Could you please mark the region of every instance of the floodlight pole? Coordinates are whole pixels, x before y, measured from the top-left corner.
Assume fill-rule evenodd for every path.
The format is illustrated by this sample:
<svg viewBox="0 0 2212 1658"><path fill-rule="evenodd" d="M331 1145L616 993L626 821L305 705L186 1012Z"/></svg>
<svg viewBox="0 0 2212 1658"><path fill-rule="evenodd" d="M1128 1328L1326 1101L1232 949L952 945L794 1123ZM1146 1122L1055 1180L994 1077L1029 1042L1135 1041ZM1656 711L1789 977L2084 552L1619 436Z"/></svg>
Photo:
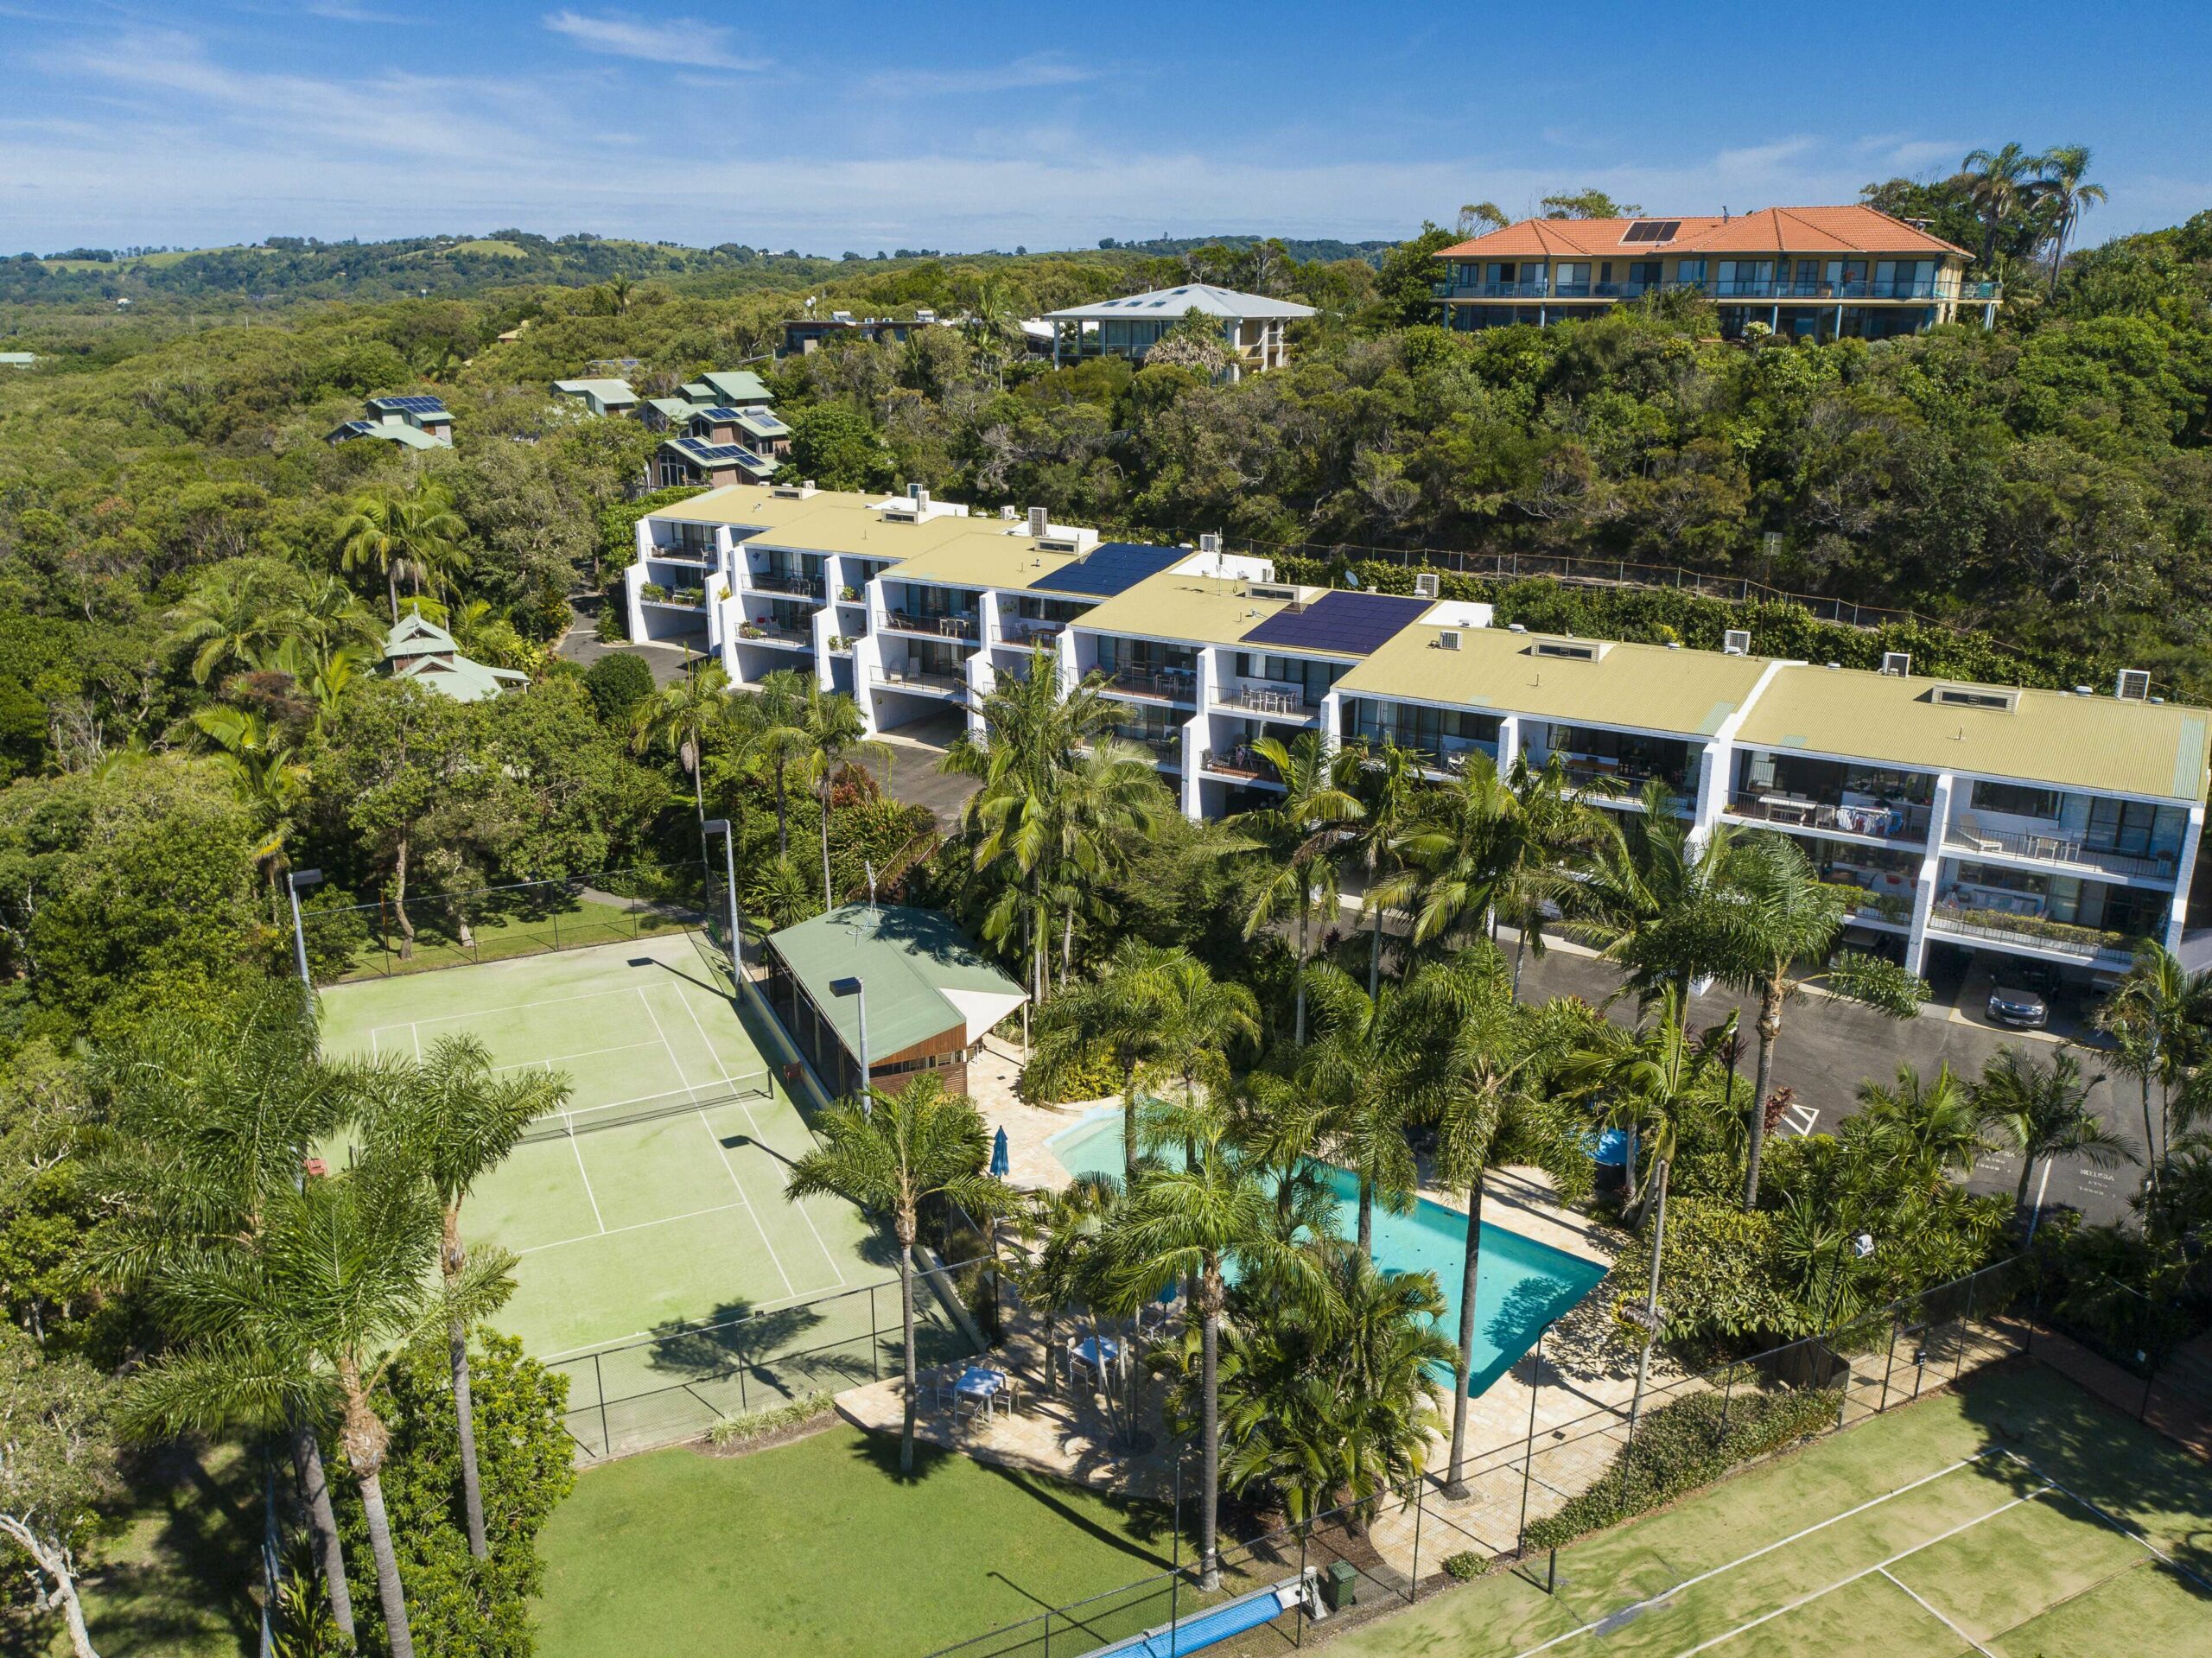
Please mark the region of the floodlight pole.
<svg viewBox="0 0 2212 1658"><path fill-rule="evenodd" d="M726 902L730 935L730 950L734 994L738 991L743 977L741 950L741 922L734 882L734 834L729 819L706 820L703 827L706 835L721 835L725 848Z"/></svg>
<svg viewBox="0 0 2212 1658"><path fill-rule="evenodd" d="M300 892L321 885L325 877L319 869L289 871L286 883L294 926L296 967L304 989L311 999L314 989L304 938L303 920L299 897Z"/></svg>
<svg viewBox="0 0 2212 1658"><path fill-rule="evenodd" d="M1666 1201L1670 1159L1662 1158L1656 1174L1657 1210L1653 1239L1649 1293L1641 1321L1645 1327L1628 1426L1628 1442L1632 1445L1639 1422L1642 1402L1648 1382L1651 1353L1661 1322L1658 1300L1666 1212Z"/></svg>

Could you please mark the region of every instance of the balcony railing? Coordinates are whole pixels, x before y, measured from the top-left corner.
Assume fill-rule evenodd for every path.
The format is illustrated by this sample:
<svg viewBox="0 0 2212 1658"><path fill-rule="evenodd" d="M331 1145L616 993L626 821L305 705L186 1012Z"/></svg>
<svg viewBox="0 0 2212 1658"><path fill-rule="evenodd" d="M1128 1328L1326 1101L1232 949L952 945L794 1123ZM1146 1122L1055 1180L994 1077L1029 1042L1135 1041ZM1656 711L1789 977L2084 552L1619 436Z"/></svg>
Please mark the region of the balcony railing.
<svg viewBox="0 0 2212 1658"><path fill-rule="evenodd" d="M1306 700L1301 689L1261 684L1243 684L1224 689L1217 697L1215 705L1224 709L1291 720L1309 721L1320 712L1320 704Z"/></svg>
<svg viewBox="0 0 2212 1658"><path fill-rule="evenodd" d="M1817 802L1803 797L1770 791L1748 791L1732 794L1725 810L1730 817L1788 827L1833 830L1900 842L1924 841L1928 809L1909 804L1892 806L1859 806Z"/></svg>
<svg viewBox="0 0 2212 1658"><path fill-rule="evenodd" d="M1123 668L1110 675L1106 689L1119 694L1194 705L1196 691L1195 670Z"/></svg>
<svg viewBox="0 0 2212 1658"><path fill-rule="evenodd" d="M736 635L741 641L809 648L812 645L812 632L768 620L748 620L740 624Z"/></svg>
<svg viewBox="0 0 2212 1658"><path fill-rule="evenodd" d="M2000 297L1999 283L1949 283L1939 279L1839 282L1774 278L1764 280L1629 282L1440 282L1431 283L1433 296L1440 299L1573 300L1634 300L1651 293L1689 289L1719 301L1770 300L1875 301L1951 300L1993 301Z"/></svg>
<svg viewBox="0 0 2212 1658"><path fill-rule="evenodd" d="M911 668L892 665L872 676L874 681L887 689L933 694L960 695L969 689L965 679L960 676L924 668Z"/></svg>
<svg viewBox="0 0 2212 1658"><path fill-rule="evenodd" d="M2177 854L2171 850L2155 850L2145 855L2096 848L2075 836L1986 828L1970 820L1963 823L1955 821L1947 827L1944 837L1945 850L1982 854L1999 854L2046 864L2094 868L2107 872L2171 880L2176 874Z"/></svg>
<svg viewBox="0 0 2212 1658"><path fill-rule="evenodd" d="M779 572L769 572L752 575L749 584L756 591L819 598L823 595L824 587L822 579Z"/></svg>
<svg viewBox="0 0 2212 1658"><path fill-rule="evenodd" d="M1688 797L1689 787L1679 775L1638 762L1611 762L1591 758L1567 756L1561 757L1563 774L1570 785L1584 788L1615 785L1618 797L1632 799L1640 794L1648 782L1656 778L1680 800Z"/></svg>
<svg viewBox="0 0 2212 1658"><path fill-rule="evenodd" d="M1069 626L1065 621L1036 618L1011 618L1001 621L1001 641L1010 645L1025 645L1057 638Z"/></svg>
<svg viewBox="0 0 2212 1658"><path fill-rule="evenodd" d="M1934 933L2056 951L2091 961L2101 956L2126 957L2132 950L2132 940L2126 934L2074 925L2033 916L2011 914L2001 911L1955 906L1955 900L1947 895L1929 914L1929 930Z"/></svg>
<svg viewBox="0 0 2212 1658"><path fill-rule="evenodd" d="M878 612L875 623L878 631L891 631L936 638L950 638L973 641L978 636L977 618L954 614L924 614L898 611Z"/></svg>
<svg viewBox="0 0 2212 1658"><path fill-rule="evenodd" d="M1245 746L1239 745L1227 751L1204 750L1201 758L1201 769L1210 772L1274 785L1281 787L1280 775L1268 760Z"/></svg>
<svg viewBox="0 0 2212 1658"><path fill-rule="evenodd" d="M682 547L656 547L645 556L649 562L681 565L690 568L706 569L713 567L715 561L711 549L696 549Z"/></svg>

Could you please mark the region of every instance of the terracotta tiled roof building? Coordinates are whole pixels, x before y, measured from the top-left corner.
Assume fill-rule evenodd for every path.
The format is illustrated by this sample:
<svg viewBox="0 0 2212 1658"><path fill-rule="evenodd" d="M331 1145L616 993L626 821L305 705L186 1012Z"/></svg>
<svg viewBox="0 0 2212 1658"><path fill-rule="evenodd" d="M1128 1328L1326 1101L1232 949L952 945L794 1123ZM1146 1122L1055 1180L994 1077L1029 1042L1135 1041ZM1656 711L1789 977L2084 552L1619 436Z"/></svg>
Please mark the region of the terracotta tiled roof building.
<svg viewBox="0 0 2212 1658"><path fill-rule="evenodd" d="M1525 220L1440 251L1444 278L1434 285L1447 325L1463 331L1521 322L1541 324L1593 314L1666 289L1697 289L1719 306L1723 334L1737 338L1753 322L1788 336L1880 338L1913 332L1977 313L1988 324L1999 298L1996 285L1967 281L1967 251L1871 206L1772 207L1742 215Z"/></svg>

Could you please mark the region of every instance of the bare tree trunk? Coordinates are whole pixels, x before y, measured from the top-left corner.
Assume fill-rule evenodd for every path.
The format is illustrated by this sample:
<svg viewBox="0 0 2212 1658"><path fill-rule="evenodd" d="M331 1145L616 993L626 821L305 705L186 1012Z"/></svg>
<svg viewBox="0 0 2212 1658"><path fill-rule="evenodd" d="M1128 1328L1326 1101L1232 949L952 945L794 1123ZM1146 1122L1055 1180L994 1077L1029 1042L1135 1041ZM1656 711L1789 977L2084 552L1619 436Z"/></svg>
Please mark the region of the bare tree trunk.
<svg viewBox="0 0 2212 1658"><path fill-rule="evenodd" d="M414 1644L378 1475L372 1468L357 1475L378 1574L379 1593L391 1658L414 1658Z"/></svg>
<svg viewBox="0 0 2212 1658"><path fill-rule="evenodd" d="M1761 1006L1758 1026L1759 1048L1753 1097L1750 1109L1747 1165L1743 1206L1747 1211L1757 1208L1763 1151L1766 1133L1766 1108L1771 1081L1774 1052L1780 1029L1782 1002L1780 981L1770 979L1762 988Z"/></svg>
<svg viewBox="0 0 2212 1658"><path fill-rule="evenodd" d="M913 1242L915 1223L912 1216L901 1215L897 1226L900 1246L899 1258L904 1388L905 1401L900 1454L901 1477L911 1477L913 1473L918 1393L914 1344Z"/></svg>
<svg viewBox="0 0 2212 1658"><path fill-rule="evenodd" d="M1302 974L1307 957L1311 912L1310 894L1301 884L1301 904L1299 925L1294 1016L1294 1045L1303 1047L1306 1038L1306 986Z"/></svg>
<svg viewBox="0 0 2212 1658"><path fill-rule="evenodd" d="M325 1582L326 1591L334 1623L349 1645L355 1641L355 1623L341 1542L335 1522L334 1507L316 1434L304 1421L295 1421L292 1429L292 1454Z"/></svg>
<svg viewBox="0 0 2212 1658"><path fill-rule="evenodd" d="M475 1440L467 1333L464 1322L455 1318L449 1330L449 1347L454 1382L467 1531L471 1555L479 1561L488 1559L489 1551Z"/></svg>
<svg viewBox="0 0 2212 1658"><path fill-rule="evenodd" d="M1064 912L1061 970L1058 988L1064 992L1067 988L1071 971L1072 936L1075 918L1074 905L1071 899Z"/></svg>
<svg viewBox="0 0 2212 1658"><path fill-rule="evenodd" d="M1358 1178L1357 1211L1356 1239L1357 1251L1362 1261L1372 1261L1374 1185L1370 1178L1363 1174Z"/></svg>
<svg viewBox="0 0 2212 1658"><path fill-rule="evenodd" d="M402 934L401 959L411 958L416 937L415 928L406 909L406 890L410 839L404 835L397 842L395 861L394 893L394 912Z"/></svg>
<svg viewBox="0 0 2212 1658"><path fill-rule="evenodd" d="M831 809L830 783L825 771L821 797L821 837L822 867L825 911L836 906L833 896L830 846Z"/></svg>
<svg viewBox="0 0 2212 1658"><path fill-rule="evenodd" d="M1200 1591L1215 1592L1221 1584L1217 1535L1219 1473L1219 1436L1217 1374L1220 1286L1218 1264L1210 1261L1205 1267L1201 1293L1205 1300L1201 1326L1203 1463L1200 1526Z"/></svg>
<svg viewBox="0 0 2212 1658"><path fill-rule="evenodd" d="M1457 1501L1469 1495L1464 1474L1468 1395L1477 1316L1477 1291L1479 1263L1484 1169L1478 1167L1471 1180L1463 1256L1463 1271L1458 1333L1458 1350L1448 1471L1443 1494Z"/></svg>
<svg viewBox="0 0 2212 1658"><path fill-rule="evenodd" d="M1125 1185L1131 1192L1135 1190L1138 1150L1138 1109L1135 1089L1137 1067L1131 1065L1125 1069L1123 1096L1124 1161Z"/></svg>
<svg viewBox="0 0 2212 1658"><path fill-rule="evenodd" d="M41 1610L48 1601L60 1604L75 1658L99 1658L90 1640L75 1585L76 1568L65 1543L35 1531L22 1519L12 1515L0 1518L0 1533L18 1545L36 1569L32 1577ZM51 1591L37 1580L40 1573L52 1580Z"/></svg>
<svg viewBox="0 0 2212 1658"><path fill-rule="evenodd" d="M399 619L397 600L396 572L391 567L387 566L388 600L390 606L392 622L396 626Z"/></svg>
<svg viewBox="0 0 2212 1658"><path fill-rule="evenodd" d="M1382 911L1378 906L1374 912L1371 931L1370 953L1368 994L1371 1002L1379 994L1379 977L1383 927Z"/></svg>
<svg viewBox="0 0 2212 1658"><path fill-rule="evenodd" d="M1516 946L1510 997L1510 1001L1517 1004L1522 981L1524 959L1527 948L1528 928L1525 920L1516 929Z"/></svg>

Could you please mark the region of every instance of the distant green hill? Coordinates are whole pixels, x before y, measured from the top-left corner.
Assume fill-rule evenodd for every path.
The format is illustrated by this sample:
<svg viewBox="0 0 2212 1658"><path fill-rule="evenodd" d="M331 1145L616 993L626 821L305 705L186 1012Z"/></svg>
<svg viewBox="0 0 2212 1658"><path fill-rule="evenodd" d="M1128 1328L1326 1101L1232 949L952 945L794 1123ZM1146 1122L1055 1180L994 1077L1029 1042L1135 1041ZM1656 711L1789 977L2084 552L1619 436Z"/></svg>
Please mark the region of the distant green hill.
<svg viewBox="0 0 2212 1658"><path fill-rule="evenodd" d="M1379 266L1383 256L1398 243L1386 240L1350 242L1332 238L1267 238L1254 233L1184 238L1160 238L1141 242L1103 238L1097 245L1103 250L1133 251L1149 257L1176 257L1211 245L1239 251L1256 245L1264 240L1278 241L1289 258L1301 264L1319 261L1357 260Z"/></svg>

